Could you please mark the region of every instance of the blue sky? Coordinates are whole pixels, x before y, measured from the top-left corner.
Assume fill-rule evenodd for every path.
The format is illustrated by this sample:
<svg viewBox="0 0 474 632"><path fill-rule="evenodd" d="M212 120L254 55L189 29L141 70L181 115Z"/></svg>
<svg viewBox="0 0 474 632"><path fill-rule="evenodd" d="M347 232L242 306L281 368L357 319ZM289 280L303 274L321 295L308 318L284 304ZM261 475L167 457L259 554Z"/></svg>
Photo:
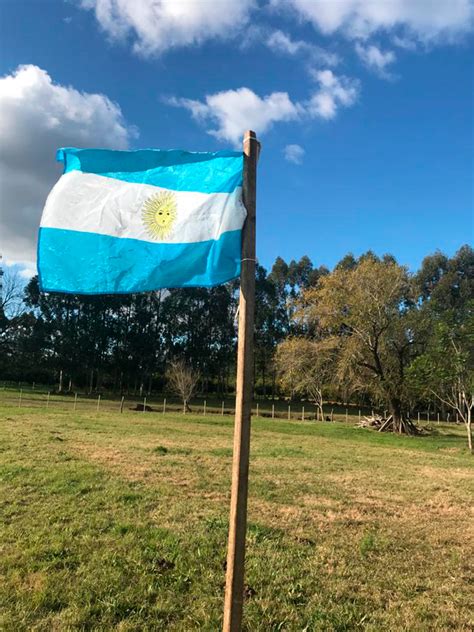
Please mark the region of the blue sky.
<svg viewBox="0 0 474 632"><path fill-rule="evenodd" d="M278 255L288 260L307 254L316 265L332 266L348 251L358 254L370 248L380 254L390 252L414 270L425 255L439 248L449 254L472 239L473 197L473 8L470 0L420 0L379 3L342 0L338 3L298 0L263 2L220 0L212 3L175 0L184 14L176 17L168 0L149 14L143 12L151 2L88 0L82 3L17 1L0 3L0 102L2 157L0 248L9 264L18 264L26 277L34 269L35 235L44 198L60 172L54 162L55 144L93 146L180 148L211 151L235 146L243 127L256 127L262 143L258 188L258 257L267 268Z"/></svg>

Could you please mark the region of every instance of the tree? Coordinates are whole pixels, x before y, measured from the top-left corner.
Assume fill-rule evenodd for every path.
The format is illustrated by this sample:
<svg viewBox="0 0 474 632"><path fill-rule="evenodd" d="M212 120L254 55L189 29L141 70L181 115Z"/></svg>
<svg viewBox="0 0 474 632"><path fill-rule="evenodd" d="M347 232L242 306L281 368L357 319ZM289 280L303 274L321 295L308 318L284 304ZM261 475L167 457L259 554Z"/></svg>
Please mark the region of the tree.
<svg viewBox="0 0 474 632"><path fill-rule="evenodd" d="M468 447L473 454L472 427L472 411L474 407L474 301L472 301L470 312L465 322L460 325L453 319L446 318L442 321L437 323L429 344L424 354L414 360L409 372L414 385L423 394L432 394L441 402L456 412L466 426Z"/></svg>
<svg viewBox="0 0 474 632"><path fill-rule="evenodd" d="M416 304L412 301L410 280L406 269L390 261L380 261L368 252L354 268L341 267L321 279L317 288L307 290L303 295L301 308L296 316L318 330L324 338L337 340L337 376L341 383L347 384L352 390L369 391L373 397L384 402L390 410L393 418L393 430L399 432L414 432L415 428L406 415L406 368L411 362L419 346Z"/></svg>
<svg viewBox="0 0 474 632"><path fill-rule="evenodd" d="M325 389L332 380L334 373L338 341L334 337L317 341L301 337L294 337L286 340L279 345L276 357L276 361L280 378L283 388L289 392L306 396L315 403L323 420L323 406Z"/></svg>
<svg viewBox="0 0 474 632"><path fill-rule="evenodd" d="M200 377L199 372L195 370L183 360L176 360L171 362L167 373L168 383L171 390L182 398L184 408L188 411L190 411L189 403L196 390Z"/></svg>
<svg viewBox="0 0 474 632"><path fill-rule="evenodd" d="M430 310L438 315L450 310L463 310L467 304L474 299L474 249L467 245L463 245L452 258L448 258L439 251L424 258L421 268L415 276L415 285L421 302L430 306Z"/></svg>
<svg viewBox="0 0 474 632"><path fill-rule="evenodd" d="M11 269L3 270L0 267L0 319L5 318L14 318L21 315L24 310L23 299L23 290L24 284L21 280L17 272L13 272Z"/></svg>

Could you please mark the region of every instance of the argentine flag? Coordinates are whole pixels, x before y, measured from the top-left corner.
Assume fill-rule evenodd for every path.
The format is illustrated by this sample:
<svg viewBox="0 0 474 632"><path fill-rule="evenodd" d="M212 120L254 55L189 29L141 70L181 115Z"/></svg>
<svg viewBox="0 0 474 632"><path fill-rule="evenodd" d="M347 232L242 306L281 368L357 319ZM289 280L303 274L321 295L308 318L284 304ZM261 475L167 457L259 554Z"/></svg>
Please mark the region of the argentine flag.
<svg viewBox="0 0 474 632"><path fill-rule="evenodd" d="M41 290L85 294L144 292L162 288L218 285L239 276L241 256L241 234L246 214L242 201L243 154L239 152L194 153L176 150L163 151L158 150L118 151L96 149L63 148L58 150L57 159L64 164L64 173L48 196L41 220L38 243L38 270Z"/></svg>

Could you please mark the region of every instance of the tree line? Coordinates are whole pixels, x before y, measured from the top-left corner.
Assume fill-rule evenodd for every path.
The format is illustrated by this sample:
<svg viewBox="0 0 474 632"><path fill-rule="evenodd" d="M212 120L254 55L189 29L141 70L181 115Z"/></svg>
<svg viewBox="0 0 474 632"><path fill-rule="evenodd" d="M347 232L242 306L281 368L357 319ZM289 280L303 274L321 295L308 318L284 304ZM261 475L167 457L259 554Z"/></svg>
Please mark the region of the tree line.
<svg viewBox="0 0 474 632"><path fill-rule="evenodd" d="M472 408L474 341L474 250L466 244L451 258L438 251L425 257L419 270L412 274L391 255L379 257L370 251L357 258L348 253L330 272L325 266L315 267L307 255L289 263L278 257L269 272L259 264L256 269L255 382L256 397L299 397L309 399L319 406L328 399L389 408L397 431L410 431L409 411L419 406L431 405L470 420ZM56 384L58 389L81 388L91 390L109 389L118 392L161 392L166 386L167 369L174 361L184 361L199 374L200 393L233 394L236 356L236 316L238 301L238 281L213 288L180 288L133 295L81 296L39 292L38 281L34 276L19 297L18 286L8 278L0 305L0 379Z"/></svg>

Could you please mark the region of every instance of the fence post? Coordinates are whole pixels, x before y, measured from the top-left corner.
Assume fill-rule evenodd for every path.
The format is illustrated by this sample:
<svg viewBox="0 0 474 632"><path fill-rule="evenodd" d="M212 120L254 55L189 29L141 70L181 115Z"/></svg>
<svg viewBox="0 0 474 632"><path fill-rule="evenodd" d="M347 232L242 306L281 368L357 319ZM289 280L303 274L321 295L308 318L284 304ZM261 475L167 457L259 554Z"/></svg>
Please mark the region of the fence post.
<svg viewBox="0 0 474 632"><path fill-rule="evenodd" d="M223 417L224 415L224 401L222 401L221 414Z"/></svg>
<svg viewBox="0 0 474 632"><path fill-rule="evenodd" d="M358 414L358 418L360 424L361 421L361 410L359 409Z"/></svg>
<svg viewBox="0 0 474 632"><path fill-rule="evenodd" d="M275 415L275 406L276 405L272 404L272 419L274 419Z"/></svg>
<svg viewBox="0 0 474 632"><path fill-rule="evenodd" d="M50 392L48 392L47 395L47 402L46 407L49 408Z"/></svg>
<svg viewBox="0 0 474 632"><path fill-rule="evenodd" d="M120 409L120 413L123 413L124 401L124 396L121 397Z"/></svg>
<svg viewBox="0 0 474 632"><path fill-rule="evenodd" d="M331 412L331 422L334 422L334 416L333 418L334 410L332 407Z"/></svg>
<svg viewBox="0 0 474 632"><path fill-rule="evenodd" d="M419 424L420 422L420 411L418 411L417 414L417 420Z"/></svg>
<svg viewBox="0 0 474 632"><path fill-rule="evenodd" d="M100 404L101 396L99 393L97 403L97 412L99 412Z"/></svg>
<svg viewBox="0 0 474 632"><path fill-rule="evenodd" d="M163 414L167 413L166 412L166 398L164 398L163 405Z"/></svg>
<svg viewBox="0 0 474 632"><path fill-rule="evenodd" d="M147 399L145 395L144 399L143 408L143 412L146 412L146 403Z"/></svg>
<svg viewBox="0 0 474 632"><path fill-rule="evenodd" d="M257 401L256 408L256 417L260 416L259 415L259 404Z"/></svg>
<svg viewBox="0 0 474 632"><path fill-rule="evenodd" d="M439 426L440 423L440 414L438 411L437 416L437 422Z"/></svg>
<svg viewBox="0 0 474 632"><path fill-rule="evenodd" d="M430 422L429 411L426 413L427 419L428 424Z"/></svg>
<svg viewBox="0 0 474 632"><path fill-rule="evenodd" d="M207 403L205 399L204 402L203 415L206 416L206 407Z"/></svg>
<svg viewBox="0 0 474 632"><path fill-rule="evenodd" d="M345 420L347 424L348 421L348 410L346 407L345 416Z"/></svg>
<svg viewBox="0 0 474 632"><path fill-rule="evenodd" d="M77 403L77 391L75 394L74 402L74 406L73 410L76 411Z"/></svg>
<svg viewBox="0 0 474 632"><path fill-rule="evenodd" d="M291 418L291 408L289 404L288 406L288 420L292 419Z"/></svg>
<svg viewBox="0 0 474 632"><path fill-rule="evenodd" d="M32 386L32 390L35 390L35 383L33 380Z"/></svg>
<svg viewBox="0 0 474 632"><path fill-rule="evenodd" d="M305 410L303 405L302 410L302 420L304 423L305 417Z"/></svg>
<svg viewBox="0 0 474 632"><path fill-rule="evenodd" d="M22 399L22 389L20 389L19 394L19 400L18 405L19 409L21 407Z"/></svg>

